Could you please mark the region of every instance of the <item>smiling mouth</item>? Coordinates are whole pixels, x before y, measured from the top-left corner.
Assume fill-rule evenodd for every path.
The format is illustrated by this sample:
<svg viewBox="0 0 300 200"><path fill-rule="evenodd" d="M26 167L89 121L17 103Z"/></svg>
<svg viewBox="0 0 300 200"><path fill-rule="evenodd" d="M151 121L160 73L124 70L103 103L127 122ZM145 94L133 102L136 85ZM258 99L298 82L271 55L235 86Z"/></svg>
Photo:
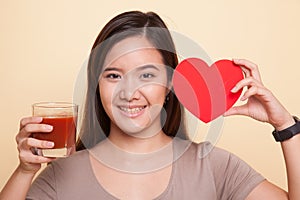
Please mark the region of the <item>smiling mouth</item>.
<svg viewBox="0 0 300 200"><path fill-rule="evenodd" d="M135 117L141 114L142 112L146 107L147 106L141 106L132 108L119 106L119 108L122 112L123 113L128 116L131 117Z"/></svg>

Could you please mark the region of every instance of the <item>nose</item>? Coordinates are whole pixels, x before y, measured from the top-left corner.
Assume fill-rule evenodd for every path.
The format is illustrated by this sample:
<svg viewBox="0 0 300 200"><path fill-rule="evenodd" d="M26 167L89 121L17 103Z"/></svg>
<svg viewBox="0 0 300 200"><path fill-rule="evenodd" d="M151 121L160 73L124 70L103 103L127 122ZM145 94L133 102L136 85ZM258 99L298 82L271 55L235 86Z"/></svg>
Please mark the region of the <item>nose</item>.
<svg viewBox="0 0 300 200"><path fill-rule="evenodd" d="M133 78L127 77L128 78L124 78L119 84L120 89L119 94L120 99L128 101L136 100L140 98L141 95L139 89L139 84Z"/></svg>

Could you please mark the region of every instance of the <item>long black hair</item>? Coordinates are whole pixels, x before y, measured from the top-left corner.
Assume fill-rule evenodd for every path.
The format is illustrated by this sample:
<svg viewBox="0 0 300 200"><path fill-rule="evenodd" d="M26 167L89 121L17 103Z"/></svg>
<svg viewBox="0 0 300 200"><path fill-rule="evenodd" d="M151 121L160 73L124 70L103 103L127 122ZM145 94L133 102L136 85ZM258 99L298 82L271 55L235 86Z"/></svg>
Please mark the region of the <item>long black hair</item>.
<svg viewBox="0 0 300 200"><path fill-rule="evenodd" d="M87 74L88 86L81 129L76 146L77 151L95 146L97 143L109 136L110 130L110 119L106 113L101 102L98 80L102 70L104 60L107 54L114 44L126 38L140 35L146 37L149 41L160 53L163 59L165 65L173 69L178 65L178 59L176 53L175 46L170 33L162 19L155 12L149 12L145 13L138 11L130 11L118 15L109 21L100 32L93 45L89 58ZM186 134L182 106L173 92L169 92L164 108L166 112L166 119L162 129L165 134L173 137L177 136L186 139ZM173 70L167 70L167 75L169 80L171 82Z"/></svg>

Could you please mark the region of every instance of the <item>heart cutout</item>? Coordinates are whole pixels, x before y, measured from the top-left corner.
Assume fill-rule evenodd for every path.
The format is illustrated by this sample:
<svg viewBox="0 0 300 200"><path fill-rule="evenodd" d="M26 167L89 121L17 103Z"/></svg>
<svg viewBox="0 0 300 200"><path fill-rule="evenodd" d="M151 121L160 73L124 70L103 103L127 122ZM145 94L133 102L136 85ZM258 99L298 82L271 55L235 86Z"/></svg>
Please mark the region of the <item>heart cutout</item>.
<svg viewBox="0 0 300 200"><path fill-rule="evenodd" d="M203 122L207 123L215 119L225 113L228 109L232 107L239 98L242 93L242 89L235 93L232 93L231 90L238 82L244 78L242 70L240 67L229 60L220 60L214 63L209 67L206 62L198 58L188 58L179 63L174 72L173 79L173 83L174 91L178 99L183 105L189 111Z"/></svg>

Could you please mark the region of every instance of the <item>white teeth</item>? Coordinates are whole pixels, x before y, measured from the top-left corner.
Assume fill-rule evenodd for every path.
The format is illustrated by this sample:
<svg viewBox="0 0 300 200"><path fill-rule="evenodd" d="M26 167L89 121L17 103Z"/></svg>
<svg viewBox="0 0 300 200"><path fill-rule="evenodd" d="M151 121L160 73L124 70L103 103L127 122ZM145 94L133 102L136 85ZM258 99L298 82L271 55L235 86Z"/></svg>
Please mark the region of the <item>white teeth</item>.
<svg viewBox="0 0 300 200"><path fill-rule="evenodd" d="M121 110L130 114L135 114L139 112L143 109L145 108L143 107L130 108L126 107L120 107Z"/></svg>

